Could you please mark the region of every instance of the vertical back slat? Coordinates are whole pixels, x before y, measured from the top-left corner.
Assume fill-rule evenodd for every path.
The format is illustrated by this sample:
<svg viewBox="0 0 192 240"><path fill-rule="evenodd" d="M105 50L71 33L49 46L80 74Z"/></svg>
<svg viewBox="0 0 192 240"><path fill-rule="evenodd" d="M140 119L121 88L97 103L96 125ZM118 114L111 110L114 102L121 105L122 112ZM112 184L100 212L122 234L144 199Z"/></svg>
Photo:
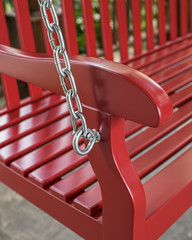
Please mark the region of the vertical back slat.
<svg viewBox="0 0 192 240"><path fill-rule="evenodd" d="M141 9L140 0L131 0L132 17L133 24L133 28L134 44L134 49L135 55L136 55L142 52L142 47L141 30Z"/></svg>
<svg viewBox="0 0 192 240"><path fill-rule="evenodd" d="M177 14L177 0L169 0L169 7L170 23L170 39L172 40L176 39L178 34L178 30L177 27L178 29Z"/></svg>
<svg viewBox="0 0 192 240"><path fill-rule="evenodd" d="M187 0L180 0L180 35L182 36L186 35L188 31L187 30L187 21L188 23L187 18Z"/></svg>
<svg viewBox="0 0 192 240"><path fill-rule="evenodd" d="M76 27L75 20L73 4L73 1L71 0L63 0L61 1L62 5L63 21L65 38L67 50L69 55L78 55L79 53L77 39Z"/></svg>
<svg viewBox="0 0 192 240"><path fill-rule="evenodd" d="M14 4L16 13L16 17L18 29L21 45L23 50L31 51L35 51L35 46L32 28L30 16L30 14L27 1L25 0L14 0ZM38 96L42 94L42 89L33 85L29 84L28 83L30 95L33 98Z"/></svg>
<svg viewBox="0 0 192 240"><path fill-rule="evenodd" d="M109 4L109 0L104 0L106 1L100 0L99 1L100 5L101 23L102 39L104 51L105 58L109 60L113 60L113 46L112 33L110 25L110 19Z"/></svg>
<svg viewBox="0 0 192 240"><path fill-rule="evenodd" d="M82 9L84 21L85 31L86 46L87 54L88 56L97 57L97 53L96 38L95 30L94 25L93 12L91 0L82 0Z"/></svg>
<svg viewBox="0 0 192 240"><path fill-rule="evenodd" d="M154 48L154 39L153 22L153 10L152 12L153 4L153 0L147 0L145 1L146 17L146 22L147 38L147 49L149 50L153 48Z"/></svg>
<svg viewBox="0 0 192 240"><path fill-rule="evenodd" d="M8 108L12 108L16 105L18 105L20 100L19 98L19 94L17 84L16 78L15 80L14 78L4 75L5 74L1 74L4 93L7 105ZM10 45L8 33L5 17L4 11L3 4L2 0L0 0L0 21L1 25L0 32L0 42L1 44Z"/></svg>
<svg viewBox="0 0 192 240"><path fill-rule="evenodd" d="M128 58L128 29L127 22L126 7L125 0L117 0L115 1L116 5L116 11L118 24L118 28L119 42L120 47L121 61L127 60Z"/></svg>
<svg viewBox="0 0 192 240"><path fill-rule="evenodd" d="M159 44L161 45L165 43L166 41L166 21L165 6L165 0L158 0L158 17L159 33Z"/></svg>

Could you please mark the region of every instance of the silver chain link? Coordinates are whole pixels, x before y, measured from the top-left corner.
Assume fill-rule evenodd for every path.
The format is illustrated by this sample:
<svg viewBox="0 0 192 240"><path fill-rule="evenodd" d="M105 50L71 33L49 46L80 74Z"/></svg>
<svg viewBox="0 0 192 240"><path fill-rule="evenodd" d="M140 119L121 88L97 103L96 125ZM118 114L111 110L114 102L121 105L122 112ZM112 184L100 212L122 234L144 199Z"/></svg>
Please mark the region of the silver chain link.
<svg viewBox="0 0 192 240"><path fill-rule="evenodd" d="M60 79L61 85L66 96L66 99L71 117L73 129L73 136L74 134L73 143L73 147L76 153L80 155L86 155L90 152L93 147L95 143L100 141L100 133L96 130L91 130L87 125L85 118L83 114L82 107L77 91L75 80L71 71L71 67L67 52L65 46L64 40L55 9L53 5L53 0L38 0L40 7L42 18L46 27L51 48L52 48L55 65ZM82 136L84 139L90 141L85 149L80 149L79 144L79 140ZM53 20L52 24L49 20L48 13L49 9ZM70 87L69 89L64 78L68 77L70 83ZM79 130L78 127L77 122L80 118L82 126ZM76 102L77 110L75 110L72 99ZM53 34L57 34L56 35L58 42L58 46L57 44ZM65 66L63 69L61 62L64 62Z"/></svg>

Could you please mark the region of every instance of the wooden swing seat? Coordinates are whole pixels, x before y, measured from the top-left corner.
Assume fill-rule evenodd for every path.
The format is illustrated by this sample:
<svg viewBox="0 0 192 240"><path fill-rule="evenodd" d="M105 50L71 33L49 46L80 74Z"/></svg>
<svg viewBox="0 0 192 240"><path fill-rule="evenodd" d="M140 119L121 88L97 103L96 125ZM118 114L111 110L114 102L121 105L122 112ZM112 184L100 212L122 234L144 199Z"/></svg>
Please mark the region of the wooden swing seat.
<svg viewBox="0 0 192 240"><path fill-rule="evenodd" d="M93 240L106 239L138 239L156 239L164 233L192 204L192 124L191 120L192 114L192 34L189 33L137 56L131 60L124 60L122 64L85 57L71 57L72 69L76 78L78 90L83 103L85 113L88 119L88 125L100 130L102 139L88 156L79 156L72 150L72 126L65 97L61 96L62 92L51 56L14 49L0 44L0 72L15 78L34 84L47 90L33 98L28 98L11 107L6 107L0 111L0 180L46 212L84 238ZM112 89L107 90L110 84ZM174 110L172 115L172 105Z"/></svg>

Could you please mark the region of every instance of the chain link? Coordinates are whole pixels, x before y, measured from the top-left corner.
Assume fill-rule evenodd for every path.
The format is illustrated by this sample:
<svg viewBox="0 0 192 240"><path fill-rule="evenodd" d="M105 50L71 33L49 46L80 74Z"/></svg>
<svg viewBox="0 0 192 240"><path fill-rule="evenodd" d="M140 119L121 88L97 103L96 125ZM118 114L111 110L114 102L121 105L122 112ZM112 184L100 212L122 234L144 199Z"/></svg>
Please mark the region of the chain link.
<svg viewBox="0 0 192 240"><path fill-rule="evenodd" d="M61 85L66 96L66 99L71 117L73 129L73 136L74 134L73 143L73 147L76 153L80 155L86 155L90 152L93 147L95 143L100 141L100 135L98 131L94 129L92 130L89 128L87 126L86 120L83 114L82 107L77 91L75 80L71 71L71 67L68 55L65 46L65 44L61 29L60 28L58 18L55 9L53 5L53 0L38 0L40 7L42 18L44 22L46 29L47 29L48 37L53 53L55 65L60 79ZM82 136L84 139L90 141L85 149L80 149L79 144L79 140ZM48 11L50 11L53 21L54 22L49 22ZM81 120L82 128L78 129L77 121ZM68 88L66 81L66 76L69 80L70 86L72 88ZM65 67L62 67L62 62L64 62ZM76 103L77 109L76 111L74 105ZM57 41L55 40L55 34ZM56 44L58 40L58 45Z"/></svg>

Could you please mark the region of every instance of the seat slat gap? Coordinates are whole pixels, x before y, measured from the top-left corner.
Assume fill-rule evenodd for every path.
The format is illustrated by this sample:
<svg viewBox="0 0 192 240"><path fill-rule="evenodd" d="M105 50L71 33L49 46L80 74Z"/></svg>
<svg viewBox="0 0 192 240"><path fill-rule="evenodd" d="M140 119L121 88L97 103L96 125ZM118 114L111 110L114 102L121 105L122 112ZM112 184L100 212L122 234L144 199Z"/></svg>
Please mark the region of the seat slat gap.
<svg viewBox="0 0 192 240"><path fill-rule="evenodd" d="M42 98L38 101L36 101L33 103L30 102L29 104L25 104L19 108L8 113L3 114L5 115L0 116L0 130L4 129L22 121L30 117L39 113L47 110L52 107L56 106L66 101L64 98L57 95L54 95L43 98Z"/></svg>
<svg viewBox="0 0 192 240"><path fill-rule="evenodd" d="M192 123L189 119L188 121L184 123L176 129L175 129L167 135L159 140L155 143L151 145L148 149L143 151L137 155L132 158L133 164L140 178L142 178L159 165L178 151L192 140L191 131L192 127ZM163 148L163 153L162 151Z"/></svg>

